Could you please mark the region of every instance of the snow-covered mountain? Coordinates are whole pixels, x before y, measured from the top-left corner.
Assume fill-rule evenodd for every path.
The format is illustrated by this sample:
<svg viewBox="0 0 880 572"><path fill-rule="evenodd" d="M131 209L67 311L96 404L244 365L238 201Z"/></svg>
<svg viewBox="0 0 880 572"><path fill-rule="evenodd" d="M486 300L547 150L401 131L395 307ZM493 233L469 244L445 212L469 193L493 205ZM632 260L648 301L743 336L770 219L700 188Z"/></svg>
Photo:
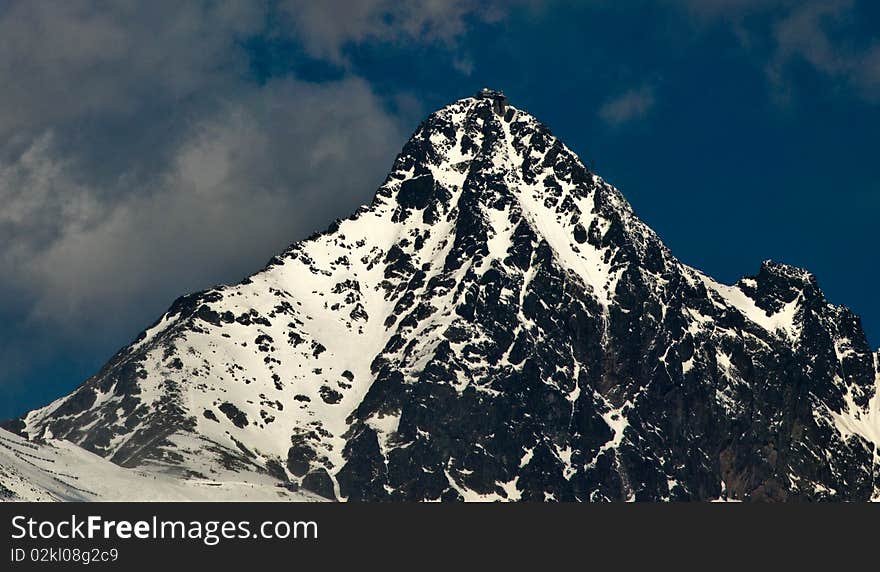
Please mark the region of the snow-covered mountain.
<svg viewBox="0 0 880 572"><path fill-rule="evenodd" d="M123 468L68 441L56 440L35 444L0 428L0 501L256 501L318 501L322 498L303 491L292 491L267 475L249 475L242 481L241 475L227 474L225 479L181 479L164 473L132 468Z"/></svg>
<svg viewBox="0 0 880 572"><path fill-rule="evenodd" d="M212 479L221 474L267 475L340 500L866 500L880 497L880 369L855 314L827 302L810 272L770 261L733 286L724 285L677 260L616 189L594 174L536 118L509 105L501 93L486 90L429 115L405 146L371 204L274 258L263 270L240 283L179 298L166 313L75 392L9 425L32 440L67 439L123 467L144 467L190 479Z"/></svg>

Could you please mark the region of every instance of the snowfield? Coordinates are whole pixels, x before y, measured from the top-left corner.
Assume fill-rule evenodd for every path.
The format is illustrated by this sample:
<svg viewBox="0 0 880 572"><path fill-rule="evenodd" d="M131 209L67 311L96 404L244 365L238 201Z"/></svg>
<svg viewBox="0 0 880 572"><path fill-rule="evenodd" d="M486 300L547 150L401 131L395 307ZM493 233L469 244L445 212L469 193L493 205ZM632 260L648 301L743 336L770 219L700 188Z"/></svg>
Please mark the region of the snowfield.
<svg viewBox="0 0 880 572"><path fill-rule="evenodd" d="M307 492L292 492L279 485L278 480L247 475L248 481L183 479L141 468L135 469L123 468L68 441L55 440L42 444L35 444L0 428L0 500L7 501L216 501L317 501L323 499Z"/></svg>

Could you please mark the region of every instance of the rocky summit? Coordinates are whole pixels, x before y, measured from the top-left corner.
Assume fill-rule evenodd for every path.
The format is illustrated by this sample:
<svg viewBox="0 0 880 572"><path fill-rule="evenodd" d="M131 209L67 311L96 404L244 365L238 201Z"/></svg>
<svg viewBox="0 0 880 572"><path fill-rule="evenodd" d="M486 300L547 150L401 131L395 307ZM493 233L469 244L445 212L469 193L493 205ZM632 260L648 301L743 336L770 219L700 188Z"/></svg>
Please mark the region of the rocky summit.
<svg viewBox="0 0 880 572"><path fill-rule="evenodd" d="M595 174L545 126L496 91L484 90L432 113L408 140L371 204L273 258L264 269L239 283L181 297L164 315L71 394L6 425L33 442L64 438L123 467L148 468L186 479L213 478L221 474L268 477L331 499L354 501L503 500L555 501L880 500L880 368L855 314L827 302L812 273L769 260L734 285L724 285L679 261L635 213L620 192Z"/></svg>

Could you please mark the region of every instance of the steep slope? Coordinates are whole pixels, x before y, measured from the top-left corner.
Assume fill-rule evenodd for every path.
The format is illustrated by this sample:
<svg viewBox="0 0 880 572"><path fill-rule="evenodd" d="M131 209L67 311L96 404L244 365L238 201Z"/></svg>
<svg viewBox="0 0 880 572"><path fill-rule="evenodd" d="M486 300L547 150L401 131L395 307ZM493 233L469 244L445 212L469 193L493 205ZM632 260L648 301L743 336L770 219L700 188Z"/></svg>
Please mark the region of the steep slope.
<svg viewBox="0 0 880 572"><path fill-rule="evenodd" d="M640 221L620 193L591 172L535 118L507 104L501 93L486 91L438 110L422 123L402 151L371 205L291 248L244 282L180 298L159 320L72 394L28 415L13 427L32 438L66 438L125 467L144 466L200 478L222 471L255 471L294 481L326 497L353 500L553 500L866 499L880 495L878 367L856 316L846 309L828 304L811 273L771 261L733 286L723 285L676 260L651 229Z"/></svg>
<svg viewBox="0 0 880 572"><path fill-rule="evenodd" d="M0 429L0 501L287 501L317 501L322 499L306 492L294 492L280 486L274 479L253 475L247 480L185 480L139 470L122 468L67 441L59 441L37 444Z"/></svg>

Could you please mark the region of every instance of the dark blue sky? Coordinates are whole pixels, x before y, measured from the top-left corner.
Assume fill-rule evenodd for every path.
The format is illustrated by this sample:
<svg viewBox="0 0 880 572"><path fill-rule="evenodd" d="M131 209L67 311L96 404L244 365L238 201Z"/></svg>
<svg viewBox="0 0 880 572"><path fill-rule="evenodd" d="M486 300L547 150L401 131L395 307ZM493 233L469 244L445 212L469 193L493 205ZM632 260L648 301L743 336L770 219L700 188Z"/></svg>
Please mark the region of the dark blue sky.
<svg viewBox="0 0 880 572"><path fill-rule="evenodd" d="M215 221L224 229L219 245L253 241L253 248L217 255L217 239L192 240L193 226L181 222L176 241L196 244L186 256L213 260L197 273L187 273L191 260L165 265L142 253L151 274L133 286L92 295L88 280L72 314L74 326L34 310L57 302L23 282L0 289L10 302L0 307L0 339L6 338L6 376L0 375L0 389L7 391L0 418L44 403L73 388L163 311L177 294L236 279L260 267L273 252L369 199L407 135L427 112L488 86L505 91L512 103L538 117L602 176L622 190L640 217L653 227L680 259L729 284L752 272L768 257L814 271L828 299L860 314L871 345L880 344L880 306L875 295L880 283L876 225L880 211L880 177L875 156L880 125L880 6L869 2L693 2L670 0L651 2L555 2L541 8L530 4L503 11L461 9L439 24L422 14L397 15L380 1L362 3L380 12L334 28L297 2L287 14L264 13L248 29L233 29L229 59L191 64L234 70L217 81L213 75L167 101L127 87L120 97L144 98L166 119L172 109L176 126L212 117L222 137L222 121L236 122L236 115L214 114L219 101L266 107L269 121L237 127L234 134L272 132L274 122L297 134L287 139L267 138L281 149L269 169L303 152L317 136L299 127L304 115L325 113L322 102L334 97L377 118L364 125L326 125L355 150L334 157L335 168L359 175L344 181L346 194L298 172L313 163L291 167L270 181L253 178L263 164L249 162L234 179L236 186L315 185L311 198L280 196L277 210L303 219L286 226L281 218L273 235L261 236L234 216ZM79 133L77 142L102 141L104 107L97 105L28 131L35 141L44 130ZM125 133L150 135L151 144L176 150L191 134L118 112L108 121ZM110 178L138 172L137 163L181 165L163 155L139 152L135 146ZM32 271L19 258L0 258L14 274ZM103 171L72 177L96 187L106 179ZM131 197L132 191L98 191L93 196ZM284 82L297 82L279 96L266 94ZM70 155L72 163L86 171L89 157ZM13 166L23 158L8 150L1 158ZM22 129L10 123L8 142ZM366 144L377 150L369 158L360 150ZM141 226L167 224L155 216ZM199 155L199 173L211 162ZM113 275L130 271L120 262ZM341 96L327 91L342 84ZM169 50L188 48L169 41ZM229 210L248 209L246 201ZM288 104L295 112L277 112Z"/></svg>
<svg viewBox="0 0 880 572"><path fill-rule="evenodd" d="M776 47L764 36L778 12L751 14L748 25L755 30L754 46L744 47L738 31L725 20L696 21L655 2L628 3L625 9L611 3L573 3L563 9L519 12L500 24L479 24L460 44L473 69L465 75L449 65L449 52L444 47L378 44L350 49L351 67L388 97L403 90L416 94L426 109L434 109L487 85L505 91L513 104L537 116L606 179L621 189L644 221L654 228L681 259L729 283L756 271L763 259L774 259L813 270L831 302L849 306L862 315L872 343L880 343L880 305L874 295L880 283L880 267L876 263L876 224L880 210L880 178L876 166L876 144L880 131L880 106L874 97L864 97L844 79L829 76L794 57L783 86L773 86L766 70ZM294 72L319 81L345 73L339 68L304 58L295 41L254 50L257 76ZM613 96L644 87L651 91L653 102L644 115L610 126L597 111ZM880 5L859 4L851 25L866 36L858 42L874 42L880 26Z"/></svg>

